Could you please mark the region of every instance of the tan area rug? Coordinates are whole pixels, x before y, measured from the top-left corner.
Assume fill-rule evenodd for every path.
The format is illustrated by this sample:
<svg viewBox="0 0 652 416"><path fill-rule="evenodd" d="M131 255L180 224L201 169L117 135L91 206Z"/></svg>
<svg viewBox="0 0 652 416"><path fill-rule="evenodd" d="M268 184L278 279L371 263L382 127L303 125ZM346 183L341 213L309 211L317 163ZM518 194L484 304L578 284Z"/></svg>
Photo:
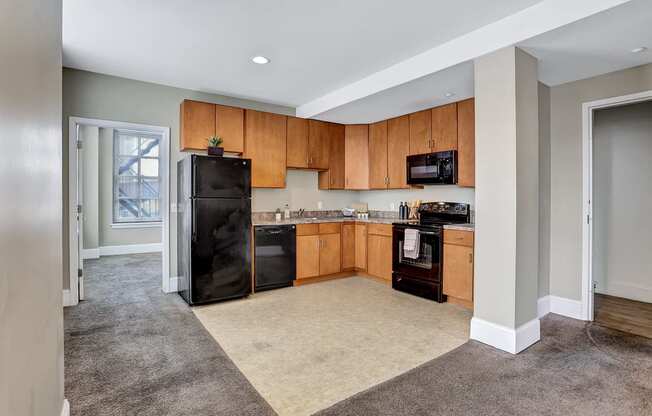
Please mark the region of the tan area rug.
<svg viewBox="0 0 652 416"><path fill-rule="evenodd" d="M429 301L396 291L383 284L359 277L258 293L246 299L193 308L194 313L258 391L281 416L302 416L311 414L439 356L465 343L468 339L471 313L457 306Z"/></svg>

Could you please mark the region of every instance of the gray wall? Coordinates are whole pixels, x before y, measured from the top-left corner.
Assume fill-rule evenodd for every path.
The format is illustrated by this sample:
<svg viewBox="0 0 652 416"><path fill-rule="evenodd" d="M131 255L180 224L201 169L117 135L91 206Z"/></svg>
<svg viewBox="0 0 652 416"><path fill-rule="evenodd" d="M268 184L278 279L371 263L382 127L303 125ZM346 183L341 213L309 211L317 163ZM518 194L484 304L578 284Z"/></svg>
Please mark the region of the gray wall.
<svg viewBox="0 0 652 416"><path fill-rule="evenodd" d="M100 165L99 174L99 246L111 246L141 244L162 243L162 227L140 228L130 228L126 229L112 228L113 218L113 134L114 130L110 128L100 128L99 153L99 161Z"/></svg>
<svg viewBox="0 0 652 416"><path fill-rule="evenodd" d="M294 115L294 109L212 94L203 93L83 71L64 68L63 73L63 182L63 212L68 212L68 118L74 116L170 127L170 153L171 163L169 172L171 180L170 201L176 201L176 162L186 155L179 151L179 106L182 100L186 98L290 115ZM170 265L171 275L176 273L176 216L172 214L170 224ZM67 217L65 214L63 228L64 287L69 287L68 264L68 230Z"/></svg>
<svg viewBox="0 0 652 416"><path fill-rule="evenodd" d="M63 397L63 340L61 266L61 181L61 0L7 0L0 2L0 137L3 147L0 156L0 261L2 267L0 274L0 414L9 416L57 416L61 413Z"/></svg>
<svg viewBox="0 0 652 416"><path fill-rule="evenodd" d="M550 173L550 294L576 300L581 300L582 224L583 220L582 205L582 130L581 111L582 103L595 100L635 93L652 89L652 64L642 66L557 86L551 88L550 93L551 109L550 116L551 160Z"/></svg>
<svg viewBox="0 0 652 416"><path fill-rule="evenodd" d="M652 195L650 188L652 175L652 102L647 102L596 111L594 118L593 209L594 224L593 245L593 278L597 283L596 292L652 303L652 279L649 274L652 269L652 223L649 218L652 211Z"/></svg>
<svg viewBox="0 0 652 416"><path fill-rule="evenodd" d="M539 109L539 257L538 280L538 294L540 298L549 295L550 291L550 286L549 282L550 278L550 88L542 83L538 83Z"/></svg>

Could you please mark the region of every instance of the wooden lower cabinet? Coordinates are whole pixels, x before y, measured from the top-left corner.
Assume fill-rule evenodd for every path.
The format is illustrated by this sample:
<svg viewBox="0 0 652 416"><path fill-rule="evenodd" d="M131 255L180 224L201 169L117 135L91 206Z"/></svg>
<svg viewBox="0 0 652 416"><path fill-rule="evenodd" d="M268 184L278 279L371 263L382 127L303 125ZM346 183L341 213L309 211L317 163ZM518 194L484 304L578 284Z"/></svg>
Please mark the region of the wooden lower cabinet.
<svg viewBox="0 0 652 416"><path fill-rule="evenodd" d="M339 234L327 234L319 236L321 246L319 254L319 275L327 275L337 273L341 271L341 235Z"/></svg>
<svg viewBox="0 0 652 416"><path fill-rule="evenodd" d="M391 281L392 277L392 237L381 235L375 235L369 234L367 244L368 254L367 252L368 261L367 274L386 280Z"/></svg>
<svg viewBox="0 0 652 416"><path fill-rule="evenodd" d="M351 223L344 223L342 226L342 270L352 270L355 266L355 224Z"/></svg>
<svg viewBox="0 0 652 416"><path fill-rule="evenodd" d="M356 224L355 227L355 268L359 270L366 270L367 266L367 228L366 224Z"/></svg>
<svg viewBox="0 0 652 416"><path fill-rule="evenodd" d="M448 302L455 303L473 309L473 270L474 266L473 237L473 232L469 231L464 231L444 230L444 248L443 271L443 293L448 296Z"/></svg>
<svg viewBox="0 0 652 416"><path fill-rule="evenodd" d="M320 272L320 235L312 235L302 236L296 236L296 278L301 279L318 276Z"/></svg>

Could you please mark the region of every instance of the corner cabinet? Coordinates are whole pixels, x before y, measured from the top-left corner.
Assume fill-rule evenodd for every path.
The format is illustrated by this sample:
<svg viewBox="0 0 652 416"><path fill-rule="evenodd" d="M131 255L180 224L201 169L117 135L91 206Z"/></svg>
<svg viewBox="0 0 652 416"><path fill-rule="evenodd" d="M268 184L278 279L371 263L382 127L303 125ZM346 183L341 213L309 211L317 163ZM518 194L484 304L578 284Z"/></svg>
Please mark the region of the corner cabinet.
<svg viewBox="0 0 652 416"><path fill-rule="evenodd" d="M214 135L220 136L223 140L222 146L226 152L235 153L242 153L244 149L244 109L190 100L184 100L180 106L180 151L195 150L206 150L208 138Z"/></svg>
<svg viewBox="0 0 652 416"><path fill-rule="evenodd" d="M244 157L252 159L252 187L263 188L284 188L286 179L286 148L287 116L251 110L245 110L245 142Z"/></svg>
<svg viewBox="0 0 652 416"><path fill-rule="evenodd" d="M465 231L444 229L444 242L443 249L444 253L443 266L443 292L448 298L448 302L457 304L473 310L474 261L474 253L473 249L474 231Z"/></svg>
<svg viewBox="0 0 652 416"><path fill-rule="evenodd" d="M331 149L331 132L330 127L331 123L315 120L303 119L295 117L288 117L287 132L287 168L326 170L329 168L329 157Z"/></svg>

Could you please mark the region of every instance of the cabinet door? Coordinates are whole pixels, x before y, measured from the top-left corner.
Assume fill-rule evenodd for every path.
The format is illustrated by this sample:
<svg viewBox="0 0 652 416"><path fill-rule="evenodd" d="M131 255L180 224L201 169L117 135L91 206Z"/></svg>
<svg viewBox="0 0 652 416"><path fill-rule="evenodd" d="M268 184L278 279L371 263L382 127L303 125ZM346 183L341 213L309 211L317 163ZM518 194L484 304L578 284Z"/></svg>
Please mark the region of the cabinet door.
<svg viewBox="0 0 652 416"><path fill-rule="evenodd" d="M287 167L294 168L308 168L308 120L295 117L288 117L287 122Z"/></svg>
<svg viewBox="0 0 652 416"><path fill-rule="evenodd" d="M341 271L341 233L335 234L324 234L319 236L321 242L321 246L319 258L319 271L320 275L327 275L337 273Z"/></svg>
<svg viewBox="0 0 652 416"><path fill-rule="evenodd" d="M181 103L180 110L180 150L206 150L208 145L208 139L215 134L215 125L216 109L215 104L201 102L189 100L185 100Z"/></svg>
<svg viewBox="0 0 652 416"><path fill-rule="evenodd" d="M296 236L296 269L297 279L319 276L320 270L320 239L319 235L310 235L306 236Z"/></svg>
<svg viewBox="0 0 652 416"><path fill-rule="evenodd" d="M344 223L342 226L342 269L353 269L355 266L355 224L349 223Z"/></svg>
<svg viewBox="0 0 652 416"><path fill-rule="evenodd" d="M457 112L458 122L458 186L475 187L475 126L474 99L472 98L464 101L458 102Z"/></svg>
<svg viewBox="0 0 652 416"><path fill-rule="evenodd" d="M386 189L388 173L387 169L388 155L388 124L386 120L369 125L369 189Z"/></svg>
<svg viewBox="0 0 652 416"><path fill-rule="evenodd" d="M250 110L245 110L245 157L252 159L252 187L265 188L284 188L286 175L286 116Z"/></svg>
<svg viewBox="0 0 652 416"><path fill-rule="evenodd" d="M366 224L355 224L355 268L362 270L366 270L367 264L367 241Z"/></svg>
<svg viewBox="0 0 652 416"><path fill-rule="evenodd" d="M388 184L388 188L393 189L409 188L406 182L406 158L409 154L409 116L406 115L388 120L387 123L387 147L388 161L387 166Z"/></svg>
<svg viewBox="0 0 652 416"><path fill-rule="evenodd" d="M385 280L391 281L392 275L392 237L376 235L368 235L368 262L367 273L373 276L381 278Z"/></svg>
<svg viewBox="0 0 652 416"><path fill-rule="evenodd" d="M329 123L330 144L329 165L328 171L319 171L319 189L345 189L345 126L340 124L333 123Z"/></svg>
<svg viewBox="0 0 652 416"><path fill-rule="evenodd" d="M241 108L219 105L215 105L215 134L223 139L222 146L226 152L241 153L244 151L244 110Z"/></svg>
<svg viewBox="0 0 652 416"><path fill-rule="evenodd" d="M432 119L431 123L432 133L432 151L434 152L452 150L457 150L457 104L455 103L450 104L438 107L432 109Z"/></svg>
<svg viewBox="0 0 652 416"><path fill-rule="evenodd" d="M318 169L325 170L329 168L330 138L329 123L316 120L309 120L309 149L308 153L309 167L313 169Z"/></svg>
<svg viewBox="0 0 652 416"><path fill-rule="evenodd" d="M345 189L364 190L369 188L369 173L368 150L368 125L365 124L361 125L345 125Z"/></svg>
<svg viewBox="0 0 652 416"><path fill-rule="evenodd" d="M414 113L409 115L409 137L410 142L409 149L410 155L429 153L431 152L431 110L426 110Z"/></svg>
<svg viewBox="0 0 652 416"><path fill-rule="evenodd" d="M449 244L444 244L443 284L443 293L452 297L470 302L473 300L473 248L465 246Z"/></svg>

